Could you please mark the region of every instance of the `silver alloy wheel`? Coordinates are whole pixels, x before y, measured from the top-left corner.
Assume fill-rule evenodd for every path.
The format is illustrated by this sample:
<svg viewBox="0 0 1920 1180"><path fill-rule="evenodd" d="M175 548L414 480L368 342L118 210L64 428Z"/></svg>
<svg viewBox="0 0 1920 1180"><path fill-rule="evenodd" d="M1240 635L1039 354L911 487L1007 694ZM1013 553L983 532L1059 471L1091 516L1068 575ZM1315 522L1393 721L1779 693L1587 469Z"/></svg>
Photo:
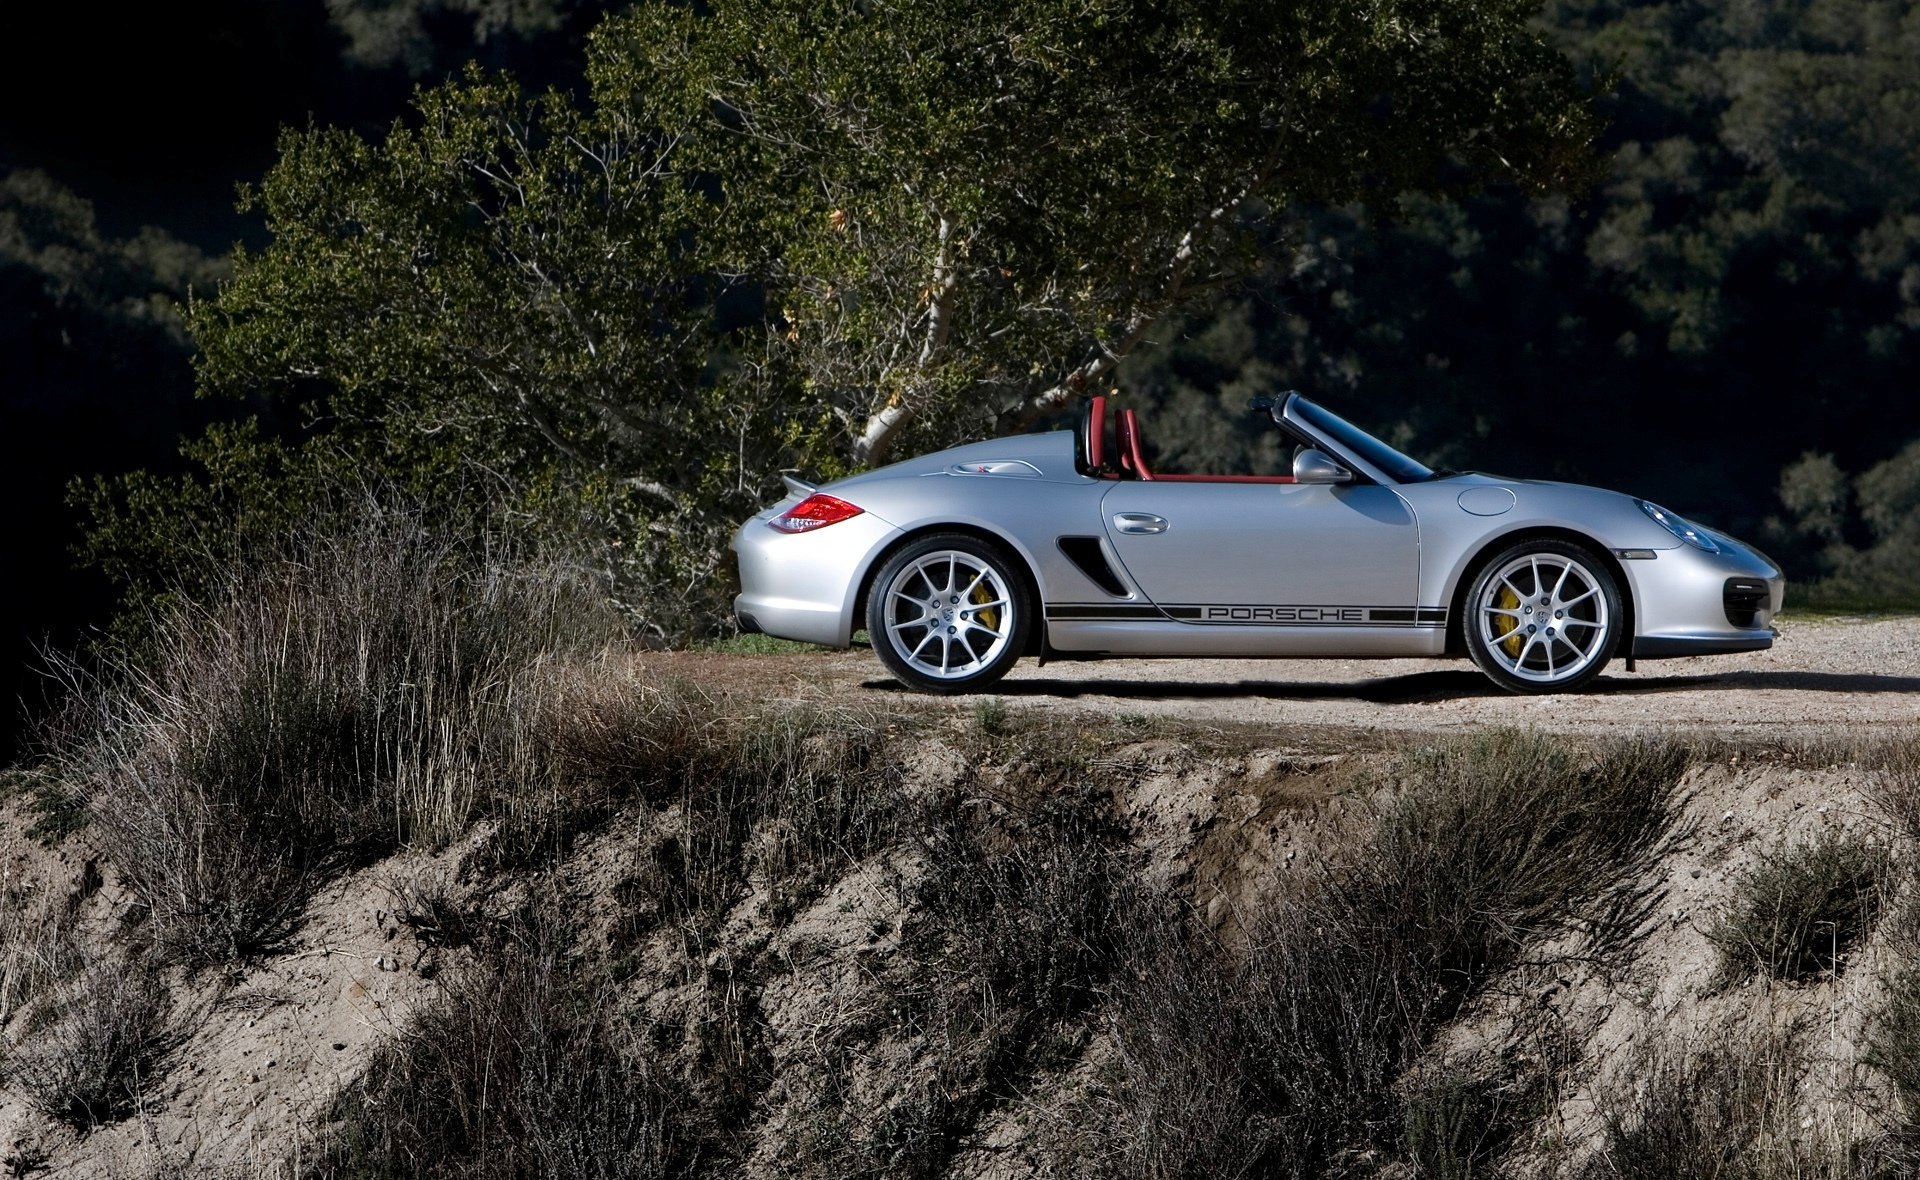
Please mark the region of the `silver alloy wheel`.
<svg viewBox="0 0 1920 1180"><path fill-rule="evenodd" d="M1485 582L1476 622L1486 650L1512 677L1540 684L1554 684L1574 678L1608 652L1611 635L1611 614L1601 580L1579 560L1553 551L1521 555L1501 567Z"/></svg>
<svg viewBox="0 0 1920 1180"><path fill-rule="evenodd" d="M957 680L980 673L1004 651L1015 632L1017 607L1001 572L981 557L958 549L931 551L899 569L884 588L886 641L897 656L918 673L938 680Z"/></svg>

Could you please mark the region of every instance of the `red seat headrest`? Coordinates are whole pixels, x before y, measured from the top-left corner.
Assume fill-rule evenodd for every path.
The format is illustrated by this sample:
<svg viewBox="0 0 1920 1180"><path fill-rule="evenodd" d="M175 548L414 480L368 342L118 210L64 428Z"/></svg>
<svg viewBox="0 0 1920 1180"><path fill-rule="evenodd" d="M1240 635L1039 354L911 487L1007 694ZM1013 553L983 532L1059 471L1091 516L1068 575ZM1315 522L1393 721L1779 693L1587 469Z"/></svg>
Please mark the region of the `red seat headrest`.
<svg viewBox="0 0 1920 1180"><path fill-rule="evenodd" d="M1150 481L1155 478L1145 460L1136 412L1131 408L1120 410L1118 422L1118 444L1120 452L1120 466L1140 479Z"/></svg>

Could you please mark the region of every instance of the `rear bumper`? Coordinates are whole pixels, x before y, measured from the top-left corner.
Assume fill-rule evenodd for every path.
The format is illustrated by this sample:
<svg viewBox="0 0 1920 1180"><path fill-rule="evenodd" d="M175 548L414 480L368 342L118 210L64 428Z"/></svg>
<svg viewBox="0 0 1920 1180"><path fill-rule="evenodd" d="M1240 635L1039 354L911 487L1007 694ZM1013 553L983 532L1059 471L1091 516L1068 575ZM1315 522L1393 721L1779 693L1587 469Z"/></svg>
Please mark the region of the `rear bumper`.
<svg viewBox="0 0 1920 1180"><path fill-rule="evenodd" d="M875 557L901 531L870 513L864 513L815 532L787 535L766 526L764 514L745 523L733 538L742 591L734 600L734 612L744 631L834 647L848 647L856 624L853 616L860 587Z"/></svg>

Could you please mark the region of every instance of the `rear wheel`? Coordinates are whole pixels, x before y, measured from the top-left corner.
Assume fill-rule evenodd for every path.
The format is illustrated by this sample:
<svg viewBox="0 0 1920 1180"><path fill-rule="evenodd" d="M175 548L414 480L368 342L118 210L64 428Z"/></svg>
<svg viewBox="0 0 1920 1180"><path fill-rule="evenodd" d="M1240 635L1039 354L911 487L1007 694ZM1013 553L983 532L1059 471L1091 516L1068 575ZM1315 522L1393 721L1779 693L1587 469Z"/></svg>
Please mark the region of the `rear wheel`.
<svg viewBox="0 0 1920 1180"><path fill-rule="evenodd" d="M1618 640L1623 613L1617 583L1601 559L1580 545L1555 540L1525 541L1495 556L1482 569L1469 591L1463 625L1469 653L1478 667L1503 688L1521 693L1548 693L1577 689L1597 677L1610 659Z"/></svg>
<svg viewBox="0 0 1920 1180"><path fill-rule="evenodd" d="M1013 558L997 546L965 533L935 534L910 544L888 560L875 579L868 600L867 627L874 649L889 669L908 686L926 692L947 694L971 691L1000 679L1025 650L1030 623L1030 598Z"/></svg>

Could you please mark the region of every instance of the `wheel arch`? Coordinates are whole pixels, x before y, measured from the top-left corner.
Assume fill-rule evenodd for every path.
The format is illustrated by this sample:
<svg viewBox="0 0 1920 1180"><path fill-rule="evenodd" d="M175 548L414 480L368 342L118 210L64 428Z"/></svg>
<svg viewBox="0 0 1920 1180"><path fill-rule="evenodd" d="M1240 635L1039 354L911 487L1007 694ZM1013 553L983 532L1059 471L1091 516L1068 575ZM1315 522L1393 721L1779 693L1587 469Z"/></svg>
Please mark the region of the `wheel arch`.
<svg viewBox="0 0 1920 1180"><path fill-rule="evenodd" d="M1637 609L1632 584L1619 560L1610 548L1591 536L1570 528L1549 526L1526 527L1501 534L1481 544L1459 568L1455 582L1449 594L1445 653L1454 656L1467 656L1465 633L1466 598L1482 569L1499 551L1530 540L1557 540L1578 545L1596 555L1614 579L1620 595L1623 619L1613 655L1631 651L1636 628Z"/></svg>
<svg viewBox="0 0 1920 1180"><path fill-rule="evenodd" d="M1032 614L1027 643L1022 655L1035 655L1043 650L1045 639L1045 613L1037 575L1032 560L1023 548L1006 535L977 524L954 522L939 522L915 526L894 538L874 556L863 573L854 601L852 617L854 631L864 627L871 589L880 572L898 551L927 536L943 533L968 535L993 545L1014 558L1015 572L1021 579L1028 593Z"/></svg>

